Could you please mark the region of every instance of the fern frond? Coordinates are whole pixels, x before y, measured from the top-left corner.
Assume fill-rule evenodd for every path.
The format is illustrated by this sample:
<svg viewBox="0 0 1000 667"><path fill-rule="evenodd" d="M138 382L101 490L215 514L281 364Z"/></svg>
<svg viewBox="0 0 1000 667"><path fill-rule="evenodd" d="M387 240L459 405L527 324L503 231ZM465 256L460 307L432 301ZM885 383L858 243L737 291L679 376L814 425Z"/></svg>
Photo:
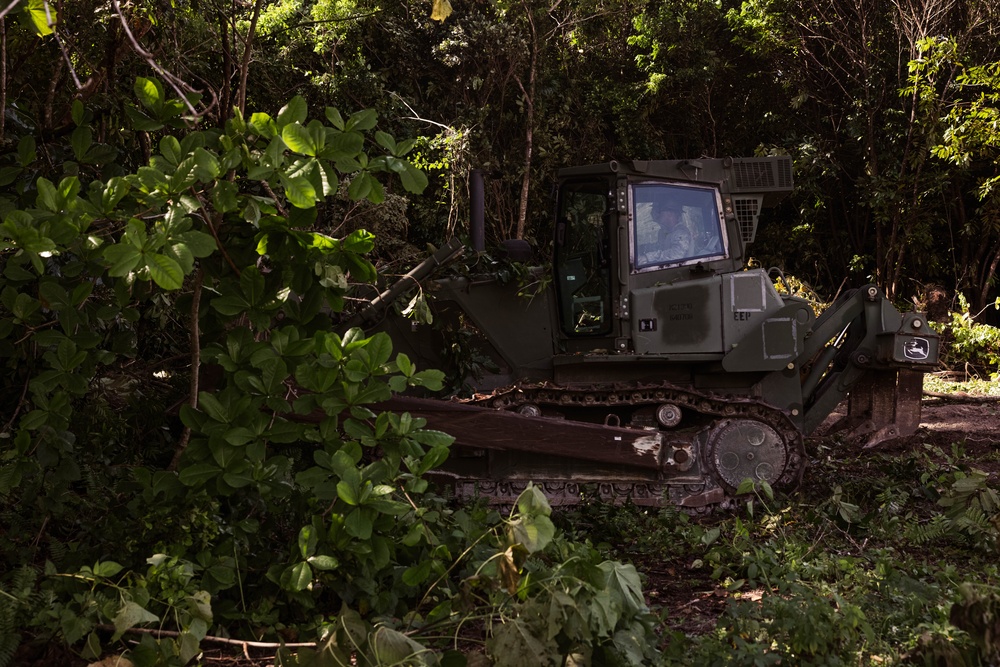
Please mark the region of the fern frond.
<svg viewBox="0 0 1000 667"><path fill-rule="evenodd" d="M924 544L941 538L948 533L952 523L950 519L941 514L937 514L927 524L915 524L909 527L907 531L908 537L918 544Z"/></svg>
<svg viewBox="0 0 1000 667"><path fill-rule="evenodd" d="M21 638L20 634L0 632L0 667L9 667L13 664L13 660L15 653L21 642ZM0 601L0 605L4 604Z"/></svg>

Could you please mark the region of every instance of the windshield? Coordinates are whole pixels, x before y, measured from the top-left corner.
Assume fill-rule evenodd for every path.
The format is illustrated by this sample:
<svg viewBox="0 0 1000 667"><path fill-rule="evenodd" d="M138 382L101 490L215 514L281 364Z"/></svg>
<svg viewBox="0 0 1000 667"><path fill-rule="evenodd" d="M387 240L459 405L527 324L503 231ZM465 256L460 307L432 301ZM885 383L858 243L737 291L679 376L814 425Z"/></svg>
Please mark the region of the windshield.
<svg viewBox="0 0 1000 667"><path fill-rule="evenodd" d="M713 188L676 184L652 183L636 183L632 190L632 212L633 265L636 270L722 258L726 256L726 246L718 192Z"/></svg>

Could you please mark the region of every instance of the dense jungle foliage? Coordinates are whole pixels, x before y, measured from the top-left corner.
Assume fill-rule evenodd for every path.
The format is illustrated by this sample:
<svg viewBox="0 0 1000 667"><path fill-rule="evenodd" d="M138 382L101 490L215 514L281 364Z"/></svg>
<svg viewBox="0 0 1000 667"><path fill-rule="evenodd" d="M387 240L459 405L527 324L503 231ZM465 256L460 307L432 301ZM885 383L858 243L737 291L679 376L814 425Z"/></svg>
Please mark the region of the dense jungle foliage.
<svg viewBox="0 0 1000 667"><path fill-rule="evenodd" d="M903 462L920 473L920 487L886 488L865 507L847 486L813 508L844 541L843 557L797 569L778 558L794 536L772 498L734 523L705 528L673 513L608 517L553 518L543 495L530 488L509 513L447 504L424 477L445 458L452 438L408 417L371 408L406 387L440 388L443 375L394 352L386 337L339 327L378 276L401 272L430 245L466 232L469 169L484 169L489 241L524 237L544 256L548 246L551 175L560 166L612 160L782 153L793 156L799 192L763 223L753 254L763 265L778 265L825 297L847 283L877 282L896 300L922 299L931 284L966 295L973 313L991 303L1000 254L998 97L1000 93L1000 5L983 0L719 0L14 0L0 3L0 611L0 665L82 663L125 653L134 665L194 665L208 648L243 639L284 665L681 664L686 652L720 664L769 664L782 657L840 665L870 654L893 660L954 650L969 665L996 655L945 611L961 594L982 618L995 619L996 592L958 588L970 569L902 576L892 516L921 544L937 540L995 549L996 491L963 463ZM703 642L670 634L647 604L640 574L615 544L662 530L727 590L759 586L778 592L759 607L743 603ZM843 574L879 582L882 608L918 595L933 601L907 616L878 615L843 589L831 608L823 584ZM808 593L810 627L836 627L832 635L802 639L786 597ZM864 533L884 545L874 558L848 549ZM995 570L983 569L981 583L996 587ZM938 516L917 498L945 505Z"/></svg>

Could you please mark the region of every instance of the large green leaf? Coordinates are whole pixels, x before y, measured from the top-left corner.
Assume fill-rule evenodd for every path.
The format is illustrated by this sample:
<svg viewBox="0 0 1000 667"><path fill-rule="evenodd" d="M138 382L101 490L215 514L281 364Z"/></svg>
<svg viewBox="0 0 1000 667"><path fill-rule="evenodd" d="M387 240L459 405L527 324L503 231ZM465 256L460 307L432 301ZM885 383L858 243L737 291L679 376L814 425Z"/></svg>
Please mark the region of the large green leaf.
<svg viewBox="0 0 1000 667"><path fill-rule="evenodd" d="M373 109L364 109L352 114L346 123L346 130L364 131L374 128L377 123L378 117L377 112Z"/></svg>
<svg viewBox="0 0 1000 667"><path fill-rule="evenodd" d="M336 570L340 565L339 561L333 556L323 554L310 557L307 560L314 569L325 571L329 571Z"/></svg>
<svg viewBox="0 0 1000 667"><path fill-rule="evenodd" d="M248 302L252 306L260 306L265 296L266 281L263 275L258 268L254 266L250 266L245 269L240 276L240 287Z"/></svg>
<svg viewBox="0 0 1000 667"><path fill-rule="evenodd" d="M224 213L237 210L239 206L238 193L238 188L236 184L225 179L221 179L216 182L211 191L212 204L218 212Z"/></svg>
<svg viewBox="0 0 1000 667"><path fill-rule="evenodd" d="M348 189L348 193L350 198L355 201L367 198L372 191L374 180L368 171L360 171L353 179Z"/></svg>
<svg viewBox="0 0 1000 667"><path fill-rule="evenodd" d="M634 565L610 561L605 561L598 566L606 576L606 589L621 601L623 608L636 612L646 609L640 577Z"/></svg>
<svg viewBox="0 0 1000 667"><path fill-rule="evenodd" d="M355 486L346 480L341 480L337 485L337 490L339 498L349 505L355 506L359 504L360 500L359 491L356 486Z"/></svg>
<svg viewBox="0 0 1000 667"><path fill-rule="evenodd" d="M213 419L219 422L226 423L230 422L230 416L228 408L229 402L226 394L221 394L217 395L203 391L199 393L199 405L200 409Z"/></svg>
<svg viewBox="0 0 1000 667"><path fill-rule="evenodd" d="M317 153L317 146L315 142L307 129L297 122L286 124L282 129L282 139L291 151L314 157Z"/></svg>
<svg viewBox="0 0 1000 667"><path fill-rule="evenodd" d="M206 184L219 176L221 172L221 168L217 157L203 148L199 147L194 151L195 174L199 181Z"/></svg>
<svg viewBox="0 0 1000 667"><path fill-rule="evenodd" d="M318 536L315 529L312 525L306 525L301 528L298 537L298 545L300 553L303 559L307 559L314 554L318 543Z"/></svg>
<svg viewBox="0 0 1000 667"><path fill-rule="evenodd" d="M370 644L373 655L372 665L410 665L414 667L428 667L439 664L436 653L401 632L382 626L377 629L371 639Z"/></svg>
<svg viewBox="0 0 1000 667"><path fill-rule="evenodd" d="M34 29L37 35L42 37L50 35L54 32L53 28L58 22L58 17L56 7L56 3L45 0L26 0L23 7L28 22Z"/></svg>
<svg viewBox="0 0 1000 667"><path fill-rule="evenodd" d="M421 170L406 161L404 171L399 173L400 180L404 187L407 191L416 194L422 193L428 185L428 180L426 175Z"/></svg>
<svg viewBox="0 0 1000 667"><path fill-rule="evenodd" d="M181 268L183 274L188 274L192 272L194 267L194 256L186 245L182 243L174 243L164 247L164 254L169 257L175 260Z"/></svg>
<svg viewBox="0 0 1000 667"><path fill-rule="evenodd" d="M101 212L105 214L111 213L119 203L128 193L131 188L131 184L124 178L120 177L114 177L109 179L100 194L100 204Z"/></svg>
<svg viewBox="0 0 1000 667"><path fill-rule="evenodd" d="M353 231L341 240L341 245L344 250L360 254L365 254L372 251L374 247L374 235L366 230L361 229Z"/></svg>
<svg viewBox="0 0 1000 667"><path fill-rule="evenodd" d="M373 523L372 519L369 515L369 511L364 508L356 508L348 514L345 520L345 528L348 534L361 540L368 540L372 537Z"/></svg>
<svg viewBox="0 0 1000 667"><path fill-rule="evenodd" d="M139 263L142 258L140 250L136 248L131 244L124 243L107 246L103 253L105 260L110 266L108 270L109 275L113 277L123 277L129 274Z"/></svg>
<svg viewBox="0 0 1000 667"><path fill-rule="evenodd" d="M326 146L322 152L322 156L337 161L340 169L342 160L352 160L358 156L364 145L364 136L359 132L332 132L327 138ZM360 168L359 164L353 169L341 169L345 174Z"/></svg>
<svg viewBox="0 0 1000 667"><path fill-rule="evenodd" d="M260 112L252 113L249 124L254 133L268 140L273 139L277 132L276 122L267 114Z"/></svg>
<svg viewBox="0 0 1000 667"><path fill-rule="evenodd" d="M146 264L150 272L150 276L157 285L166 290L173 290L180 289L183 283L184 273L179 263L172 258L164 254L154 253L147 256Z"/></svg>
<svg viewBox="0 0 1000 667"><path fill-rule="evenodd" d="M270 395L284 394L284 381L289 375L286 365L282 359L278 358L274 358L269 360L261 365L261 378L264 392Z"/></svg>
<svg viewBox="0 0 1000 667"><path fill-rule="evenodd" d="M315 189L308 179L302 176L290 177L281 174L280 179L284 188L286 197L293 206L304 209L313 207L315 205L317 198Z"/></svg>
<svg viewBox="0 0 1000 667"><path fill-rule="evenodd" d="M383 131L377 131L375 134L376 142L381 146L391 153L394 153L396 149L396 143L394 138L389 134Z"/></svg>
<svg viewBox="0 0 1000 667"><path fill-rule="evenodd" d="M177 164L183 159L180 143L177 138L171 135L166 135L160 141L159 146L161 154L166 160L172 164Z"/></svg>
<svg viewBox="0 0 1000 667"><path fill-rule="evenodd" d="M201 486L222 473L222 469L212 464L206 463L199 463L182 467L179 472L179 478L182 483L187 486Z"/></svg>
<svg viewBox="0 0 1000 667"><path fill-rule="evenodd" d="M165 98L164 90L161 83L157 80L143 77L137 77L134 84L134 93L142 105L154 113L158 120L163 110Z"/></svg>
<svg viewBox="0 0 1000 667"><path fill-rule="evenodd" d="M186 246L191 253L196 257L201 258L210 256L216 249L215 239L210 235L206 233L192 230L180 234L176 238Z"/></svg>
<svg viewBox="0 0 1000 667"><path fill-rule="evenodd" d="M38 195L36 199L36 203L39 207L51 212L55 212L59 209L55 186L47 178L41 177L36 180L36 186L38 190Z"/></svg>
<svg viewBox="0 0 1000 667"><path fill-rule="evenodd" d="M163 129L164 125L163 123L150 117L142 112L137 108L131 105L127 105L125 109L126 114L131 122L133 128L140 131L151 132Z"/></svg>
<svg viewBox="0 0 1000 667"><path fill-rule="evenodd" d="M516 665L560 665L564 662L554 639L547 636L534 633L529 625L521 619L515 618L502 624L495 630L493 638L488 643L491 655L497 658L496 664L500 667L512 667Z"/></svg>
<svg viewBox="0 0 1000 667"><path fill-rule="evenodd" d="M141 624L152 623L159 622L160 618L133 601L126 601L113 620L116 631L116 639L127 630Z"/></svg>
<svg viewBox="0 0 1000 667"><path fill-rule="evenodd" d="M230 444L225 439L212 437L209 442L209 449L216 464L225 469L231 467L235 461L239 461L242 457L241 449Z"/></svg>
<svg viewBox="0 0 1000 667"><path fill-rule="evenodd" d="M276 120L278 128L282 129L290 123L298 122L300 124L305 122L307 117L307 104L302 96L296 95L280 110Z"/></svg>
<svg viewBox="0 0 1000 667"><path fill-rule="evenodd" d="M170 176L170 192L177 194L183 192L193 185L197 177L195 173L195 166L194 156L183 159L177 166L177 168Z"/></svg>
<svg viewBox="0 0 1000 667"><path fill-rule="evenodd" d="M345 126L344 120L339 110L328 106L325 110L325 115L332 125L338 130L343 130Z"/></svg>
<svg viewBox="0 0 1000 667"><path fill-rule="evenodd" d="M312 571L310 565L306 562L300 562L285 570L281 577L281 584L283 588L292 592L299 592L304 590L308 587L312 580Z"/></svg>
<svg viewBox="0 0 1000 667"><path fill-rule="evenodd" d="M78 161L84 161L87 151L91 146L93 142L93 133L90 127L85 126L75 128L71 136L71 144L75 159Z"/></svg>

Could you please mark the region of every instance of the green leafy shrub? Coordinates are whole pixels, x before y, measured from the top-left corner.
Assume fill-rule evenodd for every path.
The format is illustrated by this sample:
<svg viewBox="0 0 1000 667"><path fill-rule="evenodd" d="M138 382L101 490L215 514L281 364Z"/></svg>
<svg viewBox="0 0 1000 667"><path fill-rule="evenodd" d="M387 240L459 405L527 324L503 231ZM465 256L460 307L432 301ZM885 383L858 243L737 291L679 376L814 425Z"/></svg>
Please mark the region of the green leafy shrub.
<svg viewBox="0 0 1000 667"><path fill-rule="evenodd" d="M977 322L969 311L969 305L963 294L958 293L959 311L951 313L951 322L942 324L931 323L944 337L941 349L942 362L952 368L969 371L974 375L982 374L995 377L1000 367L1000 329L995 327ZM989 307L1000 308L1000 299Z"/></svg>
<svg viewBox="0 0 1000 667"><path fill-rule="evenodd" d="M425 428L425 420L381 410L378 405L406 388L441 389L443 375L394 352L388 336L342 325L356 286L374 282L373 236L360 228L335 238L319 214L326 201L339 195L379 205L395 183L410 193L422 191L427 179L404 157L415 144L376 130L377 116L368 109L346 117L328 107L322 120L310 119L304 99L295 97L277 114L236 115L222 128L184 129L184 101L167 98L158 81L139 78L130 117L156 148L132 174L103 152L101 170L42 164L33 140L23 139L6 175L12 183L0 205L0 363L7 372L0 456L0 515L13 532L0 551L6 570L38 573L30 585L15 580L0 609L0 658L8 659L22 640L61 643L89 658L124 650L123 639L139 628L154 629L126 652L136 666L189 664L211 632L279 642L293 636L314 647L281 652L281 664L309 664L312 658L346 664L439 663L467 623L483 623L485 650L498 665L524 664L525 654L559 665L570 654L614 656L614 661L638 665L655 653L637 572L556 536L543 495L530 487L506 521L486 511L454 509L433 492L424 476L447 457L451 436ZM90 115L76 104L71 148L87 157Z"/></svg>

